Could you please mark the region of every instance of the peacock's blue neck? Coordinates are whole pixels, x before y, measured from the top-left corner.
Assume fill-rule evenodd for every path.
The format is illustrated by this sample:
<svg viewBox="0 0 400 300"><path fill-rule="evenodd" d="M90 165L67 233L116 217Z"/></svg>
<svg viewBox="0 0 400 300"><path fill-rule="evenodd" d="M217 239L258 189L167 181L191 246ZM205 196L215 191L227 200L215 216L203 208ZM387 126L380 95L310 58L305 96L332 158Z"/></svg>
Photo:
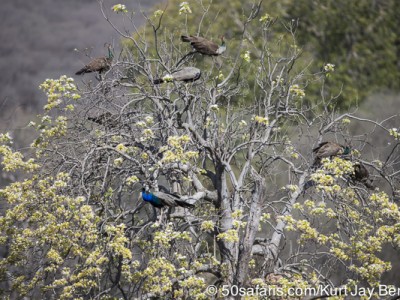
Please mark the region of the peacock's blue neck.
<svg viewBox="0 0 400 300"><path fill-rule="evenodd" d="M109 59L113 59L113 57L114 57L111 49L109 46L108 51L108 57Z"/></svg>
<svg viewBox="0 0 400 300"><path fill-rule="evenodd" d="M148 192L142 191L142 196L143 200L152 204L153 206L158 207L162 207L164 206L160 199L153 194Z"/></svg>
<svg viewBox="0 0 400 300"><path fill-rule="evenodd" d="M146 192L142 192L142 197L144 201L146 201L151 202L155 200L154 198L156 198L152 193Z"/></svg>
<svg viewBox="0 0 400 300"><path fill-rule="evenodd" d="M350 147L346 146L345 148L344 146L343 153L345 155L347 155L351 153L351 151Z"/></svg>

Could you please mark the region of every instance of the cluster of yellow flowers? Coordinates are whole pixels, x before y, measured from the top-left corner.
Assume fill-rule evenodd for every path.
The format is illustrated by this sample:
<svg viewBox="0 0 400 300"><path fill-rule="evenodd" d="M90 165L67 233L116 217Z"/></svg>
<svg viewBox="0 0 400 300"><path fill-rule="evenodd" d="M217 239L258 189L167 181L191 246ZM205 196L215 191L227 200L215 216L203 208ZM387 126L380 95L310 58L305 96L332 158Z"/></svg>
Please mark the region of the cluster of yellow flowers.
<svg viewBox="0 0 400 300"><path fill-rule="evenodd" d="M323 165L323 169L328 173L329 173L336 177L341 177L344 175L350 174L354 173L354 169L352 161L343 159L339 157L334 157L333 159L325 158L322 161Z"/></svg>
<svg viewBox="0 0 400 300"><path fill-rule="evenodd" d="M246 62L249 63L251 61L250 52L251 51L245 51L245 52L241 54L241 58Z"/></svg>
<svg viewBox="0 0 400 300"><path fill-rule="evenodd" d="M139 178L137 176L133 175L133 176L128 177L126 180L127 185L132 185L138 182L139 182Z"/></svg>
<svg viewBox="0 0 400 300"><path fill-rule="evenodd" d="M114 12L118 13L122 12L123 13L129 12L128 11L125 5L121 4L117 4L111 7L111 8Z"/></svg>
<svg viewBox="0 0 400 300"><path fill-rule="evenodd" d="M67 99L78 100L81 96L77 92L77 88L74 82L73 78L67 77L66 75L62 75L58 80L54 79L47 79L38 87L45 92L48 98L47 102L48 103L44 106L45 110L50 110L54 108L59 107L63 102L63 98L67 100ZM73 110L73 106L72 108L71 105L66 109Z"/></svg>
<svg viewBox="0 0 400 300"><path fill-rule="evenodd" d="M8 171L6 172L12 171L23 170L29 172L36 170L40 167L35 161L33 158L31 158L25 161L24 159L24 155L20 152L16 151L15 153L9 146L5 145L0 145L0 153L3 157L3 159L1 163L3 166L4 171Z"/></svg>
<svg viewBox="0 0 400 300"><path fill-rule="evenodd" d="M264 14L264 15L260 17L259 21L264 23L265 22L266 22L272 19L270 15L267 13Z"/></svg>
<svg viewBox="0 0 400 300"><path fill-rule="evenodd" d="M398 140L400 139L400 133L397 128L393 128L389 130L390 135L394 137L397 141Z"/></svg>
<svg viewBox="0 0 400 300"><path fill-rule="evenodd" d="M345 175L349 175L354 173L354 168L352 162L338 157L334 157L333 159L326 158L322 159L322 168L317 170L316 172L311 175L311 179L317 184L317 190L323 190L328 193L337 193L341 191L341 187L336 183L336 178L340 178Z"/></svg>
<svg viewBox="0 0 400 300"><path fill-rule="evenodd" d="M220 81L224 80L225 76L224 75L222 72L223 71L219 71L218 75L216 77L215 75L215 80L219 80Z"/></svg>
<svg viewBox="0 0 400 300"><path fill-rule="evenodd" d="M239 240L239 235L237 229L230 229L226 231L217 235L217 239L220 240L224 240L227 242L232 242L230 243L238 242Z"/></svg>
<svg viewBox="0 0 400 300"><path fill-rule="evenodd" d="M7 143L11 144L13 143L12 138L10 134L11 133L6 132L8 133L3 134L2 132L0 135L0 143L2 143L7 144Z"/></svg>
<svg viewBox="0 0 400 300"><path fill-rule="evenodd" d="M169 248L171 240L172 241L178 240L191 241L191 238L189 233L185 231L184 232L176 231L173 228L173 224L169 223L164 230L159 231L155 232L154 237L154 243L159 246L165 248Z"/></svg>
<svg viewBox="0 0 400 300"><path fill-rule="evenodd" d="M93 249L92 245L98 243L98 226L99 218L95 216L91 207L85 203L85 198L81 196L75 197L66 196L64 189L68 186L70 179L69 174L61 172L57 174L55 178L34 176L29 179L11 184L0 191L1 195L10 205L7 215L0 217L0 228L2 232L8 232L9 238L13 241L8 258L0 261L0 268L5 269L14 264L15 259L29 266L32 253L38 253L38 259L49 261L43 268L35 269L33 276L29 277L25 276L23 280L13 279L13 289L22 294L34 288L39 280L44 282L42 287L44 291L56 288L61 290L60 299L69 299L80 293L85 294L91 289L98 286L95 278L101 275L102 270L108 261L104 251L113 251L115 256L121 255L130 259L130 250L124 247L126 240L124 228L120 227L114 230L107 250L97 248ZM82 261L78 268L67 262L69 255ZM47 280L49 274L59 274L53 281ZM14 226L20 223L30 224L29 228Z"/></svg>
<svg viewBox="0 0 400 300"><path fill-rule="evenodd" d="M288 145L287 147L286 145L285 152L290 155L291 158L298 159L299 157L299 155L295 148L291 145Z"/></svg>
<svg viewBox="0 0 400 300"><path fill-rule="evenodd" d="M289 92L294 95L294 96L299 98L301 99L305 97L305 93L304 89L300 88L298 84L295 84L290 87Z"/></svg>
<svg viewBox="0 0 400 300"><path fill-rule="evenodd" d="M190 276L184 280L183 279L180 283L181 289L177 290L174 295L176 299L179 299L179 297L183 296L184 289L188 290L188 294L191 298L199 300L205 300L209 299L209 295L207 295L204 293L206 285L204 278L195 276Z"/></svg>
<svg viewBox="0 0 400 300"><path fill-rule="evenodd" d="M163 10L156 10L153 15L155 18L156 18L162 15L164 12Z"/></svg>
<svg viewBox="0 0 400 300"><path fill-rule="evenodd" d="M272 81L272 83L274 86L277 85L283 85L284 81L284 78L278 75L275 80Z"/></svg>
<svg viewBox="0 0 400 300"><path fill-rule="evenodd" d="M324 67L324 71L328 73L329 72L334 72L335 68L335 65L330 63L327 63Z"/></svg>
<svg viewBox="0 0 400 300"><path fill-rule="evenodd" d="M207 221L203 221L200 227L201 230L207 232L212 232L214 229L215 225L213 221L209 220Z"/></svg>
<svg viewBox="0 0 400 300"><path fill-rule="evenodd" d="M159 152L163 152L163 157L160 163L169 163L176 162L187 163L192 160L196 160L198 157L198 152L190 150L186 151L187 146L190 141L190 137L187 135L180 136L170 136L167 142L168 146L162 148Z"/></svg>
<svg viewBox="0 0 400 300"><path fill-rule="evenodd" d="M132 259L132 255L131 251L127 246L129 241L128 237L126 237L125 233L126 225L122 223L121 224L115 225L107 225L105 228L105 232L111 237L109 242L107 244L107 249L113 253L115 257L117 257L121 256L123 259L130 260Z"/></svg>
<svg viewBox="0 0 400 300"><path fill-rule="evenodd" d="M181 3L180 3L179 7L180 7L179 12L180 16L182 14L191 14L192 12L192 11L190 7L188 2L183 2Z"/></svg>
<svg viewBox="0 0 400 300"><path fill-rule="evenodd" d="M255 116L251 119L257 123L264 125L268 125L269 123L268 118L266 117L259 116Z"/></svg>
<svg viewBox="0 0 400 300"><path fill-rule="evenodd" d="M143 287L143 292L150 292L156 294L162 294L172 290L172 279L176 278L177 274L175 266L168 260L164 257L156 257L158 258L153 258L148 262L147 267L142 273L141 271L141 276L145 279Z"/></svg>

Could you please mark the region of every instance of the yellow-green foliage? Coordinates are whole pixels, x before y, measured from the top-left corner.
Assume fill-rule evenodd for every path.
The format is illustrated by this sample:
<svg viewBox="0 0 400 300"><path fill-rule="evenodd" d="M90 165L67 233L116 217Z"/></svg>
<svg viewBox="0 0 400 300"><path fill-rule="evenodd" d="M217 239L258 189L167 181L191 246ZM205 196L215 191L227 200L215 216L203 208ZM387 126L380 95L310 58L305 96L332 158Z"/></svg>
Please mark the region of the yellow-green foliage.
<svg viewBox="0 0 400 300"><path fill-rule="evenodd" d="M47 79L38 87L45 92L48 98L47 101L48 103L43 108L48 111L59 107L63 102L63 100L67 99L78 100L81 96L77 93L77 89L75 84L73 78L69 78L64 75L57 80L51 79ZM71 106L66 109L74 109Z"/></svg>
<svg viewBox="0 0 400 300"><path fill-rule="evenodd" d="M42 150L49 146L50 142L53 138L62 137L66 135L67 131L67 118L63 113L73 111L75 107L72 103L81 98L73 79L63 75L58 79L46 79L45 82L40 85L39 88L44 91L47 97L47 103L44 108L48 114L42 115L38 123L32 122L29 124L36 129L39 135L30 146L39 149L35 152L39 156L43 152L39 150ZM54 117L49 114L53 111L62 115Z"/></svg>
<svg viewBox="0 0 400 300"><path fill-rule="evenodd" d="M240 96L233 99L236 104L250 102L255 92L259 93L259 87L255 84L256 76L265 76L266 70L262 68L257 60L261 57L275 61L284 53L287 57L300 53L300 49L297 45L293 35L288 32L285 27L278 23L273 34L269 29L274 20L283 14L282 6L275 4L267 5L263 4L260 14L251 22L247 23L253 4L236 1L231 1L228 7L224 1L195 1L185 2L173 0L166 7L158 6L156 11L153 15L149 15L146 25L141 28L139 32L132 35L135 40L126 39L122 42L132 54L141 60L143 54L155 61L152 65L153 77L159 77L176 67L176 63L186 54L193 50L188 43L182 43L180 39L181 35L199 35L220 44L220 36L225 36L227 51L220 57L215 60L198 55L194 56L193 61L188 64L197 66L213 79L215 84L221 83L238 57L235 71L240 73L248 79L243 85ZM305 95L303 83L294 86L292 90L301 100ZM301 70L309 62L301 62L291 67L296 70ZM283 86L294 79L287 79L286 74L280 78ZM147 81L143 78L138 78L144 85ZM244 24L246 24L246 33L243 34ZM268 44L260 37L266 37ZM146 38L145 45L141 41Z"/></svg>
<svg viewBox="0 0 400 300"><path fill-rule="evenodd" d="M86 205L84 197L71 197L66 195L65 190L68 184L69 178L68 174L60 173L54 178L50 177L39 179L38 175L20 182L13 183L1 190L1 197L7 200L9 207L6 214L0 218L0 224L2 235L2 244L9 240L9 255L0 262L0 269L4 272L12 266L24 267L19 271L22 277L12 283L15 290L24 295L37 286L46 290L54 288L64 288L61 299L70 299L77 295L86 293L90 288L97 286L97 278L101 276L104 265L107 261L102 251L94 251L93 246L100 242L97 227L98 219L90 206ZM42 261L42 268L34 268L34 273L25 273L24 270L30 269L38 263ZM73 260L81 261L81 264L70 265ZM73 293L68 290L74 289Z"/></svg>
<svg viewBox="0 0 400 300"><path fill-rule="evenodd" d="M360 1L356 4L350 1L284 0L286 1L264 1L257 21L250 25L250 34L246 35L241 54L243 61L250 62L252 57L260 55L260 37L270 21L277 20L299 28L296 32L299 41L293 44L293 48L300 50L304 59L303 66L308 68L308 62L313 61L310 71L321 71L321 79L329 83L326 89L326 97L341 95L337 100L342 108L357 104L375 90L390 88L399 89L399 70L396 66L398 47L395 37L399 35L399 28L396 24L399 5L396 0L388 0L373 5L367 0ZM156 26L162 15L161 35L158 41L161 46L164 39L172 39L175 45L179 45L179 35L184 34L200 35L215 40L223 33L227 39L228 53L233 54L238 47L243 25L251 4L236 0L230 1L228 7L223 0L212 1L212 9L210 9L210 1L191 1L182 6L182 0L171 0L166 7L162 6L150 17L151 22ZM320 83L311 82L308 86L307 101L319 101ZM264 49L272 54L283 50L284 43L269 44ZM275 28L275 32L284 41L287 37L284 29ZM188 46L180 44L179 48L182 53L189 51ZM153 38L151 28L147 27L146 35ZM298 97L305 97L301 86ZM153 51L154 47L149 47L149 51ZM230 64L225 59L224 64ZM250 70L257 70L252 66ZM206 13L205 19L201 17ZM249 72L250 79L253 74Z"/></svg>
<svg viewBox="0 0 400 300"><path fill-rule="evenodd" d="M172 224L168 224L164 231L156 231L154 234L154 242L155 246L163 248L169 248L169 246L172 241L179 240L184 240L190 242L191 238L188 232L184 232L174 231L172 227Z"/></svg>
<svg viewBox="0 0 400 300"><path fill-rule="evenodd" d="M355 278L353 283L367 282L371 286L379 284L382 276L392 266L380 256L384 246L390 243L400 246L400 210L385 192L365 190L351 181L354 171L353 162L338 157L323 159L321 167L308 177L315 185L306 191L298 178L308 173L307 159L299 147L287 139L288 128L299 118L311 133L319 119L309 120L307 115L313 113L305 103L313 102L313 88L309 84L317 79L335 81L345 66L333 61L318 61L319 77L308 77L307 64L311 54L298 64L291 64L303 50L296 40L295 21L286 21L289 6L296 2L288 0L264 3L260 13L244 28L252 3L215 1L212 5L207 1L175 2L148 15L147 27L124 41L134 55L133 64L140 75L135 78L132 90L119 86L113 75L124 69L126 61L115 65L82 102L72 79L62 75L58 80L46 80L41 86L47 97L46 114L30 124L38 133L28 153L15 151L10 134L0 134L0 151L3 171L21 172L26 177L1 189L0 195L7 207L0 219L0 243L8 248L7 254L0 262L0 277L7 279L17 297L75 299L120 297L122 293L152 297L182 299L209 299L204 290L210 280L233 282L240 254L253 245L242 245L246 231L257 235L263 263L250 251L244 264L249 270L243 280L246 285L288 289L316 286L331 272L318 265L319 258L341 266ZM201 68L206 80L193 83L171 82L167 75L165 85L152 85L150 81L171 71L178 60L190 50L190 45L179 42L182 34L202 35L217 42L219 34L225 34L228 50L217 58L196 56L190 64ZM199 197L194 209L166 209L156 222L150 204L137 201L138 188L145 183L155 188L161 178L175 184L177 178L186 197ZM288 263L304 269L297 272L281 268L278 274L260 275L276 269L264 267L279 258L284 262L283 239L304 251L305 259L315 256L315 260L301 261L302 251L294 252ZM116 128L87 121L93 107L96 115L102 110L118 114ZM116 3L110 10L126 18L130 14L125 5ZM269 234L282 237L278 245L268 245ZM257 187L257 172L265 177L265 190ZM386 131L395 141L399 138L396 127ZM285 175L290 178L280 190L277 182ZM283 234L283 230L292 231L297 240L289 241L291 234ZM351 119L342 119L340 126L346 126ZM268 257L278 248L277 257ZM270 30L274 22L278 30ZM228 84L219 85L229 77ZM260 201L255 209L253 201Z"/></svg>
<svg viewBox="0 0 400 300"><path fill-rule="evenodd" d="M288 225L286 229L300 232L299 243L304 243L313 241L321 246L326 246L329 252L341 262L347 265L349 269L374 286L379 284L382 274L391 269L391 263L380 259L380 253L385 245L392 243L399 244L400 234L397 229L400 225L400 211L398 206L390 200L387 194L383 192L372 193L365 204L359 198L352 188L341 188L339 180L345 174L350 174L354 171L350 162L336 157L331 160L327 159L323 160L323 167L312 175L313 180L318 184L316 189L320 191L322 197L329 199L333 202L335 209L320 200L307 200L302 204L296 203L295 208L301 211L302 215L308 216L308 219L297 219L292 216L282 217ZM311 221L317 219L335 225L338 229L346 227L347 239L335 232L327 233L324 227L316 227Z"/></svg>
<svg viewBox="0 0 400 300"><path fill-rule="evenodd" d="M163 159L159 162L166 163L177 162L186 163L190 160L196 160L198 157L198 152L189 150L185 150L186 146L190 141L190 138L187 134L182 136L170 136L168 139L168 146L163 147L160 151L164 152Z"/></svg>
<svg viewBox="0 0 400 300"><path fill-rule="evenodd" d="M320 70L327 62L335 65L335 74L328 76L326 80L330 85L326 92L332 95L342 94L338 99L341 107L347 107L361 101L373 91L390 88L399 89L399 79L400 73L397 64L399 47L397 38L399 31L397 11L399 10L399 2L395 0L386 0L371 5L371 1L363 0L356 2L341 0L316 0L306 0L298 1L290 0L285 6L286 14L291 18L299 20L298 38L302 48L314 58L315 63L314 68ZM319 88L316 84L309 87L313 92L319 92ZM325 71L332 69L326 64Z"/></svg>
<svg viewBox="0 0 400 300"><path fill-rule="evenodd" d="M345 175L348 175L354 173L353 165L351 161L342 159L338 157L334 157L333 159L325 158L322 161L323 164L321 169L318 169L311 177L313 181L317 183L317 189L321 189L326 192L335 193L340 192L341 188L334 179L337 178L341 178Z"/></svg>

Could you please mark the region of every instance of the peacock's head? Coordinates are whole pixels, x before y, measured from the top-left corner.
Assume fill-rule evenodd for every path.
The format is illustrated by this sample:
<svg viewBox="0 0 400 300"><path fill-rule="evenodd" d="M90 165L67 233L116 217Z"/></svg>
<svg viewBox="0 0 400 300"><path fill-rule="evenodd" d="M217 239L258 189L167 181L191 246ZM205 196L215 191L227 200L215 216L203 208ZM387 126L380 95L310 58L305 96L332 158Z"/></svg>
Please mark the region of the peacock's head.
<svg viewBox="0 0 400 300"><path fill-rule="evenodd" d="M343 155L349 155L351 152L351 147L349 146L344 146L343 149Z"/></svg>
<svg viewBox="0 0 400 300"><path fill-rule="evenodd" d="M114 55L113 56L112 46L111 44L106 42L104 45L104 47L107 47L108 51L108 57L109 59L113 59Z"/></svg>
<svg viewBox="0 0 400 300"><path fill-rule="evenodd" d="M225 42L224 35L222 35L219 37L221 41L221 46L225 46Z"/></svg>
<svg viewBox="0 0 400 300"><path fill-rule="evenodd" d="M142 182L142 190L140 190L144 193L150 193L150 186L148 182L144 182L143 184Z"/></svg>
<svg viewBox="0 0 400 300"><path fill-rule="evenodd" d="M226 51L226 46L225 42L224 37L222 34L220 37L221 41L221 45L219 47L216 52L218 53L216 54L221 54Z"/></svg>

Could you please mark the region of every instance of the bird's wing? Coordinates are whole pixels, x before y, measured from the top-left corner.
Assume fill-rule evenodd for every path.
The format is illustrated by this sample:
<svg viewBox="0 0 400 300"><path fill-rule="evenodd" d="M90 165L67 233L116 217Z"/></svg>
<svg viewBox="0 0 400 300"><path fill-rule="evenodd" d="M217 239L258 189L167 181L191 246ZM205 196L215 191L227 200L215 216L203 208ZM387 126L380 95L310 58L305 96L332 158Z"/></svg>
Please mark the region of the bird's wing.
<svg viewBox="0 0 400 300"><path fill-rule="evenodd" d="M336 155L340 153L343 149L339 144L334 143L330 142L331 143L327 143L322 146L321 147L317 152L318 157L324 158L322 157L328 157Z"/></svg>
<svg viewBox="0 0 400 300"><path fill-rule="evenodd" d="M199 69L191 67L187 67L183 69L175 72L173 73L172 74L175 80L180 81L187 81L194 80L198 79L201 72Z"/></svg>
<svg viewBox="0 0 400 300"><path fill-rule="evenodd" d="M111 50L111 46L112 45L108 44L109 56L107 57L103 56L94 58L87 64L74 74L79 75L86 73L95 72L101 72L109 69L110 66L113 59L113 55Z"/></svg>
<svg viewBox="0 0 400 300"><path fill-rule="evenodd" d="M218 51L219 46L213 42L201 37L191 37L191 45L199 52L205 54L212 55L216 54L217 49Z"/></svg>
<svg viewBox="0 0 400 300"><path fill-rule="evenodd" d="M369 176L369 172L367 168L362 164L360 164L360 168L361 172L365 175L363 176L368 178Z"/></svg>
<svg viewBox="0 0 400 300"><path fill-rule="evenodd" d="M182 200L175 200L175 201L177 204L178 205L185 208L191 208L195 207L195 205L184 201Z"/></svg>
<svg viewBox="0 0 400 300"><path fill-rule="evenodd" d="M93 72L102 70L108 67L109 67L109 63L106 57L98 57L89 62L86 66L87 69Z"/></svg>
<svg viewBox="0 0 400 300"><path fill-rule="evenodd" d="M362 183L369 189L375 189L375 187L372 183L372 182L369 178L369 172L367 168L361 163L356 163L354 166L354 175L352 175L353 178L358 181Z"/></svg>
<svg viewBox="0 0 400 300"><path fill-rule="evenodd" d="M321 147L329 143L330 142L323 142L321 143L317 146L317 147L312 150L314 153L318 151Z"/></svg>
<svg viewBox="0 0 400 300"><path fill-rule="evenodd" d="M355 175L357 179L369 178L369 173L365 166L361 163L357 163L359 164L354 165Z"/></svg>
<svg viewBox="0 0 400 300"><path fill-rule="evenodd" d="M191 42L191 38L194 36L188 36L182 35L181 37L181 41L186 42Z"/></svg>
<svg viewBox="0 0 400 300"><path fill-rule="evenodd" d="M153 195L154 195L159 199L166 205L172 207L178 206L177 205L176 200L179 200L179 198L177 195L164 193L160 192L154 192Z"/></svg>

